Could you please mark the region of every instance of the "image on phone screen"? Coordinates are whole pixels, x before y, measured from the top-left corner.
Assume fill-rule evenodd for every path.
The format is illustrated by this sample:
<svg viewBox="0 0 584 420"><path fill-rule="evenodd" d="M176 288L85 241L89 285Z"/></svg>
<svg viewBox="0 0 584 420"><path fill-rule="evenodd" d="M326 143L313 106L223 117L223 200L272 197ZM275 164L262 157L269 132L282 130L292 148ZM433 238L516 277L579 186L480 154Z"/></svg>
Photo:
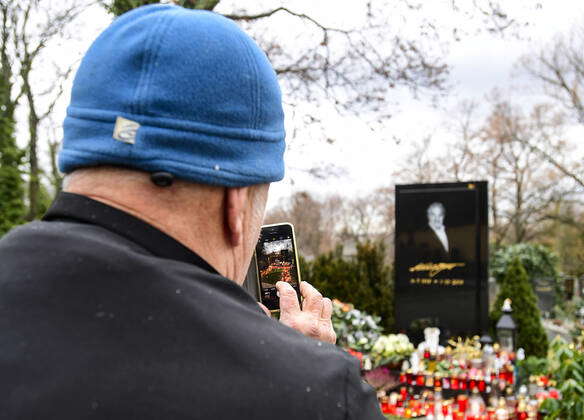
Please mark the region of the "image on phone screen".
<svg viewBox="0 0 584 420"><path fill-rule="evenodd" d="M262 303L270 310L275 310L279 309L279 301L275 284L279 281L283 281L291 284L299 296L299 280L292 229L290 225L281 225L263 229L258 243L256 247L256 253L260 290L260 295Z"/></svg>

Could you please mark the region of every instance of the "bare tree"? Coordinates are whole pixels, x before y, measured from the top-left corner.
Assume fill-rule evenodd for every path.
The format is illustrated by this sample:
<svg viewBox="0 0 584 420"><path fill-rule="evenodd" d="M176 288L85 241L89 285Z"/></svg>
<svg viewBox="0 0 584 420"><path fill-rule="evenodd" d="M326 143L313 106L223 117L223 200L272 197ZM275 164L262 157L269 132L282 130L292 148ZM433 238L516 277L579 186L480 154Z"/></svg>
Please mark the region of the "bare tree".
<svg viewBox="0 0 584 420"><path fill-rule="evenodd" d="M385 242L388 253L388 260L392 253L392 244L394 229L394 197L393 188L386 187L377 189L366 196L353 198L334 195L319 199L306 192L296 192L291 198L268 212L264 220L265 223L292 222L297 232L297 240L300 251L306 256L313 257L331 251L338 245L351 245L368 240Z"/></svg>
<svg viewBox="0 0 584 420"><path fill-rule="evenodd" d="M324 101L335 106L339 112L351 112L369 120L373 124L381 118L390 116L390 104L393 91L405 88L416 94L424 92L434 94L442 92L447 86L448 67L444 61L445 45L452 40L458 40L470 30L437 19L424 8L423 2L408 0L369 0L352 9L355 15L340 25L327 24L327 16L316 16L314 11L303 10L284 1L271 1L268 7L261 3L257 6L247 5L243 8L236 2L228 0L167 0L188 8L214 10L238 22L251 32L269 56L280 78L289 106L304 102ZM474 0L470 2L454 0L444 6L453 14L474 22L473 30L501 34L513 31L521 26L521 22L508 15L500 2L491 0ZM153 3L155 0L99 0L116 16L140 5ZM343 7L331 0L327 7L331 9ZM281 30L283 26L296 29L297 33ZM417 31L408 31L414 25Z"/></svg>
<svg viewBox="0 0 584 420"><path fill-rule="evenodd" d="M477 102L467 100L460 103L454 111L451 125L449 131L457 138L456 142L447 145L446 156L450 157L448 166L449 178L456 182L467 181L472 178L475 166L478 159L478 151L475 144L480 137L482 127L477 124L479 120L478 115L478 110L479 106Z"/></svg>
<svg viewBox="0 0 584 420"><path fill-rule="evenodd" d="M557 36L552 43L543 47L539 52L526 55L520 61L520 66L540 83L545 93L564 107L566 111L580 122L584 124L584 27L578 27L565 36Z"/></svg>
<svg viewBox="0 0 584 420"><path fill-rule="evenodd" d="M27 0L16 2L8 2L6 6L9 18L10 36L13 46L10 56L12 67L18 76L17 83L20 88L19 96L25 97L27 108L28 141L27 148L28 176L28 209L27 220L31 220L38 216L41 211L40 203L41 197L41 178L42 172L39 162L39 131L41 124L50 117L58 100L63 93L64 85L72 70L73 62L65 65L55 62L51 63L42 54L51 41L65 34L68 25L75 20L78 15L90 5L89 1L75 1L71 0L61 1L58 5L51 1L42 3L38 0ZM34 75L41 70L45 75L53 72L48 85L39 87Z"/></svg>
<svg viewBox="0 0 584 420"><path fill-rule="evenodd" d="M274 223L289 222L293 224L295 228L297 245L302 254L309 257L314 257L333 249L336 243L336 226L338 218L336 214L342 205L339 197L330 197L322 201L317 199L304 190L293 194L289 200L268 212L264 219L264 223Z"/></svg>
<svg viewBox="0 0 584 420"><path fill-rule="evenodd" d="M490 228L493 240L496 244L521 242L541 238L546 234L551 211L556 203L570 199L573 192L573 183L556 166L542 157L542 153L553 155L559 166L568 167L570 146L564 139L564 117L548 105L533 106L529 114L524 114L521 109L502 99L498 93L491 97L492 104L487 119L483 121L473 114L476 106L471 103L462 104L455 116L455 121L450 130L458 137L454 142L439 150L431 152L429 137L417 144L396 175L401 182L448 182L478 180L488 180L489 186Z"/></svg>
<svg viewBox="0 0 584 420"><path fill-rule="evenodd" d="M395 89L406 88L417 94L421 92L441 92L444 88L448 69L444 62L443 48L444 40L434 18L424 15L423 4L405 0L372 0L364 4L358 25L338 27L281 2L276 3L273 7L256 11L238 9L236 4L218 0L177 0L182 6L200 9L216 10L250 28L272 60L291 104L307 101L323 101L334 104L338 110L371 117L371 122L388 115L388 100ZM41 61L45 72L52 67L41 58L48 44L64 33L66 29L86 7L94 2L128 9L153 1L147 0L68 0L54 1L26 0L20 1L0 0L0 4L10 10L10 36L13 42L12 65L18 77L19 96L24 99L27 107L28 139L27 152L28 174L28 220L39 215L43 171L39 162L39 130L50 117L57 101L63 90L63 81L70 75L72 63L55 66L52 82L40 88L35 79ZM478 17L481 29L499 33L507 32L518 23L504 13L497 1L475 0L470 8L460 1L453 1L452 12ZM396 12L399 16L414 15L420 38L404 36L390 12ZM274 29L273 20L278 16L304 23L297 37ZM54 141L49 145L50 161L54 164L57 146ZM59 176L53 165L50 171L54 186L59 187ZM461 31L453 31L453 40L462 35ZM403 28L406 22L401 18Z"/></svg>
<svg viewBox="0 0 584 420"><path fill-rule="evenodd" d="M393 235L394 229L394 189L389 187L382 187L376 189L367 195L350 198L346 198L342 209L340 229L341 229L341 238L345 240L349 239L354 241L373 240L389 241Z"/></svg>
<svg viewBox="0 0 584 420"><path fill-rule="evenodd" d="M530 241L542 236L546 232L548 216L556 203L568 199L572 186L555 166L543 159L539 152L525 142L517 139L527 139L540 150L555 154L562 164L567 165L566 158L569 154L569 146L564 137L564 122L562 113L554 112L553 108L547 105L535 105L526 116L519 108L504 100L494 103L478 141L474 141L472 147L480 153L476 162L478 175L489 180L490 194L489 198L492 222L491 229L495 243L512 243Z"/></svg>
<svg viewBox="0 0 584 420"><path fill-rule="evenodd" d="M575 27L567 36L559 36L550 44L544 47L536 53L523 56L519 65L541 85L545 94L563 107L567 115L580 123L584 125L584 26ZM584 179L582 164L567 166L558 160L555 153L550 153L526 138L515 139L522 142L576 183L580 189L584 189Z"/></svg>
<svg viewBox="0 0 584 420"><path fill-rule="evenodd" d="M439 22L425 10L423 2L404 0L369 0L360 8L354 8L356 14L350 23L338 26L325 23L324 18L284 5L256 12L223 9L230 4L226 1L220 2L216 10L237 21L247 23L250 30L266 51L279 75L286 94L292 103L322 101L334 104L341 113L348 111L370 120L373 124L382 118L391 116L391 98L394 92L408 88L415 96L421 93L438 94L447 88L448 67L444 61L445 45L451 40L464 36L465 29ZM451 5L451 13L465 17L475 22L474 28L500 34L514 29L520 23L506 14L499 2L479 0L470 3L454 0ZM274 34L271 21L275 16L292 27L298 27L295 23L302 23L302 32L293 37L285 33ZM416 25L415 36L407 36L407 28ZM443 34L453 33L451 39Z"/></svg>
<svg viewBox="0 0 584 420"><path fill-rule="evenodd" d="M21 96L15 93L14 84L14 71L10 57L11 43L11 9L5 4L0 1L0 141L0 235L5 233L14 226L22 222L26 210L23 202L24 186L20 166L24 155L21 149L16 145L15 130L15 111Z"/></svg>
<svg viewBox="0 0 584 420"><path fill-rule="evenodd" d="M450 179L451 172L448 171L442 156L438 156L436 152L432 150L432 145L433 135L427 135L418 141L410 141L410 146L411 150L406 154L401 164L393 174L393 178L400 183L423 183L444 182Z"/></svg>

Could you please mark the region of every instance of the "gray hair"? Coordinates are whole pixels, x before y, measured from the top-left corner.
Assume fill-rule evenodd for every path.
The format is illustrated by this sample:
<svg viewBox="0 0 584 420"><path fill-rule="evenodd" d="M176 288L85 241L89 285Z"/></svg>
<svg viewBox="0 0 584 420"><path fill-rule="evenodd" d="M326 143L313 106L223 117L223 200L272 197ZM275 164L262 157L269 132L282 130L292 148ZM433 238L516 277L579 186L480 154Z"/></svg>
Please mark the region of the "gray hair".
<svg viewBox="0 0 584 420"><path fill-rule="evenodd" d="M433 202L427 209L427 213L429 213L432 208L436 208L436 207L440 209L443 215L445 215L445 208L443 204L439 202Z"/></svg>

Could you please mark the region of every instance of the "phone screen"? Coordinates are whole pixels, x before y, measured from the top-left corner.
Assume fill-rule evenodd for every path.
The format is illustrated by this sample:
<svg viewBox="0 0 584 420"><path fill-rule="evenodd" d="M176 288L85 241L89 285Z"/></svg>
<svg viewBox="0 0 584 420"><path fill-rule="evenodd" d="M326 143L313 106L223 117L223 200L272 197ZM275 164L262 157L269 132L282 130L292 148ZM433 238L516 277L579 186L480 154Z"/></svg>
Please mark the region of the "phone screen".
<svg viewBox="0 0 584 420"><path fill-rule="evenodd" d="M298 296L300 296L299 283L299 277L293 228L291 224L281 224L262 227L259 240L256 247L256 258L258 271L260 294L261 302L270 310L279 310L279 301L275 284L279 281L283 281L289 283L295 289Z"/></svg>

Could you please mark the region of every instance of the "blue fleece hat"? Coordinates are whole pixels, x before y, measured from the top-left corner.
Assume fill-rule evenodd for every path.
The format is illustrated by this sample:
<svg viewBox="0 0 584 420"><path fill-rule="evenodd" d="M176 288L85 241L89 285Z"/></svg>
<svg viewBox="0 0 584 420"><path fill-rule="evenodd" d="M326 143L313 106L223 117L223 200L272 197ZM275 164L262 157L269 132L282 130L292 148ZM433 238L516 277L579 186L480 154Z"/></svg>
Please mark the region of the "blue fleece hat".
<svg viewBox="0 0 584 420"><path fill-rule="evenodd" d="M60 170L66 174L80 167L107 165L123 166L150 172L165 171L183 179L200 183L224 186L244 186L281 180L284 174L284 119L280 91L275 73L265 55L250 37L230 20L212 12L186 9L169 5L151 5L138 8L119 17L97 38L84 57L74 80L71 101L64 124L64 139L59 161Z"/></svg>

